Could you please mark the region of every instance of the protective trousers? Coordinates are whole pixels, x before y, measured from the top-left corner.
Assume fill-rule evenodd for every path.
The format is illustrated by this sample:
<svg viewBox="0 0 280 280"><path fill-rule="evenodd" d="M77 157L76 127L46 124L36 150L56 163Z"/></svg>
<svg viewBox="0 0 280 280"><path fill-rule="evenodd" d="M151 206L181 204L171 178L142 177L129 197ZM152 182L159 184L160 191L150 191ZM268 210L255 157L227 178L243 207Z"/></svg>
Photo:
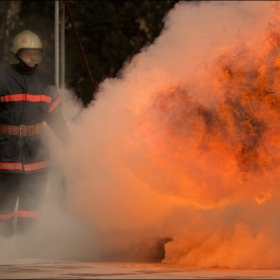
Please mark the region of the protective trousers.
<svg viewBox="0 0 280 280"><path fill-rule="evenodd" d="M39 173L31 174L9 173L0 173L0 235L8 236L13 234L16 227L17 232L24 231L30 227L35 220L39 219L39 208L44 199L47 179L47 172L41 172ZM16 212L16 204L18 198L18 206ZM15 219L16 217L16 226L15 225Z"/></svg>

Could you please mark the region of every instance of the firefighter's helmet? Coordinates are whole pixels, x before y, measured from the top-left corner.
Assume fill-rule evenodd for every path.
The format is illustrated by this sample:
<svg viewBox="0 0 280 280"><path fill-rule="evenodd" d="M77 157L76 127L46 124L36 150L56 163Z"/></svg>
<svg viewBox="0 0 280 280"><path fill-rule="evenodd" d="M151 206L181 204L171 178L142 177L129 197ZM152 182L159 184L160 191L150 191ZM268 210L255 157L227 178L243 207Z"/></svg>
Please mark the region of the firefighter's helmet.
<svg viewBox="0 0 280 280"><path fill-rule="evenodd" d="M20 50L23 49L38 49L42 50L42 43L39 37L34 33L29 30L25 30L15 36L12 42L11 52L16 55L17 55Z"/></svg>

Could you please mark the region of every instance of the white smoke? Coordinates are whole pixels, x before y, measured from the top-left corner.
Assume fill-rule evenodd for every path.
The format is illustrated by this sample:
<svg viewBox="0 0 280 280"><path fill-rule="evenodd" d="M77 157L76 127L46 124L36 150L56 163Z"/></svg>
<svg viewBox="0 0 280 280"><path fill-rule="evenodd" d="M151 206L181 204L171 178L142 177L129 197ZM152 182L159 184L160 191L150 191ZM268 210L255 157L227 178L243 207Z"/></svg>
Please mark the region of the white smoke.
<svg viewBox="0 0 280 280"><path fill-rule="evenodd" d="M214 157L198 159L197 163L191 161L186 170L190 180L176 178L181 170L170 158L170 164L166 166L158 161L150 162L151 151L146 148L152 143L151 147L157 147L157 140L169 143L160 121L167 115L158 116L151 108L156 96L167 89L178 88L191 88L194 98L206 107L215 107L218 101L218 96L211 93L212 81L207 68L212 61L229 47L245 48L249 45L252 50L257 50L267 26L277 19L277 7L273 3L244 1L228 2L207 2L181 2L167 15L163 32L155 42L133 58L131 62L126 64L116 79L106 79L101 85L96 99L70 126L73 134L71 147L68 151L65 169L69 194L69 207L78 215L84 218L101 231L106 233L104 239L109 244L108 249L113 251L129 242L131 235L141 235L148 239L152 237L172 237L184 235L185 218L189 216L185 210L180 210L178 215L170 215L174 209L188 209L193 215L194 221L199 214L189 206L185 206L189 193L192 202L200 204L203 208L201 197L208 197L208 191L203 180L209 181L211 195L209 199L221 200L226 196L236 199L235 194L240 194L240 190L229 191L225 188L227 183L233 188L236 182L227 182L223 184L215 190L218 181L224 177L232 166L231 161L225 165L223 161ZM172 247L175 242L168 243L166 261L179 262L181 255L188 254L189 247L183 242L179 242L180 250ZM204 164L206 168L199 171L202 177L197 180L201 185L194 183L192 175L198 172L194 166ZM147 121L152 120L153 126L147 128L148 136L142 134L141 121ZM108 242L112 236L116 236L116 232L121 231L126 242ZM202 243L213 235L210 229L201 240ZM223 220L212 218L215 223L220 222L223 229ZM198 228L193 227L195 235L200 229L199 222ZM228 263L217 264L223 266L235 264ZM182 194L181 188L186 188L187 192ZM217 167L217 170L211 170L211 165ZM236 169L231 175L234 179ZM238 180L239 188L243 187ZM205 223L201 217L201 224ZM227 213L228 209L221 210ZM170 227L165 227L166 222ZM192 151L187 149L186 153Z"/></svg>

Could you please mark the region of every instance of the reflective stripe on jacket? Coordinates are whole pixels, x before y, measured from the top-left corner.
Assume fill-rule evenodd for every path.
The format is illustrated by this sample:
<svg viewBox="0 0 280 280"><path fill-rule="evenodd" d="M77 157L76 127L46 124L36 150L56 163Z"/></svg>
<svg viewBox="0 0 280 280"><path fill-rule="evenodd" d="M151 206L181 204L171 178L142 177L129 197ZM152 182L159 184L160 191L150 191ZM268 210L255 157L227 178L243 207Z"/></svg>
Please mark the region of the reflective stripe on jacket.
<svg viewBox="0 0 280 280"><path fill-rule="evenodd" d="M32 73L20 73L15 65L10 65L0 72L0 124L17 125L31 125L40 123L45 121L59 138L62 142L69 136L62 112L61 99L55 86L53 86L52 80L48 74L40 69L36 68ZM35 135L22 137L0 134L0 172L6 172L29 173L40 172L49 168L50 164L50 154L48 146L48 139L44 131Z"/></svg>

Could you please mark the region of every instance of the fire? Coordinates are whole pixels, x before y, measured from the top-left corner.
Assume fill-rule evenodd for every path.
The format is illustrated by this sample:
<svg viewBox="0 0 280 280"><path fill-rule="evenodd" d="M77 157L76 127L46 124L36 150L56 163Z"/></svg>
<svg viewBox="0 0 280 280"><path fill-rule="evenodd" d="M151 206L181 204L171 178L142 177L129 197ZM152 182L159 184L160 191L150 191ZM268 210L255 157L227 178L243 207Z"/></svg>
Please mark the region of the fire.
<svg viewBox="0 0 280 280"><path fill-rule="evenodd" d="M89 220L97 227L103 230L132 230L126 236L137 236L133 231L173 239L165 245L166 253L164 262L203 267L251 268L280 268L278 248L280 243L279 217L280 147L280 38L279 4L275 3L242 1L206 1L199 4L184 2L179 3L166 19L166 29L154 44L138 55L123 71L120 79L106 80L100 87L100 92L94 106L88 108L75 127L73 143L77 143L69 153L68 166L75 160L76 168L68 167L67 174L73 201L72 209ZM114 247L123 243L116 241Z"/></svg>
<svg viewBox="0 0 280 280"><path fill-rule="evenodd" d="M169 87L155 94L150 108L145 108L139 122L141 140L144 140L152 169L156 172L154 166L160 166L166 171L165 176L170 184L169 191L201 205L218 203L215 193L209 194L205 189L214 187L206 181L201 181L197 176L213 172L216 167L221 174L221 180L223 196L219 192L219 197L226 200L229 193L236 193L239 187L246 189L238 194L238 199L255 196L259 203L262 199L256 197L263 197L261 189L258 195L258 187L253 187L249 181L278 171L280 162L279 135L280 129L280 100L279 85L280 71L279 67L280 45L280 30L271 25L265 31L261 41L257 48L253 38L249 38L244 42L238 42L234 45L218 51L214 59L199 69L196 83ZM196 87L201 87L200 91L204 91L215 99L215 107L208 105L202 97L196 95ZM265 200L273 193L278 195L279 191L275 188L268 188ZM147 118L146 111L156 112ZM228 181L238 182L234 185ZM194 177L190 172L197 173ZM196 192L191 190L195 188Z"/></svg>

